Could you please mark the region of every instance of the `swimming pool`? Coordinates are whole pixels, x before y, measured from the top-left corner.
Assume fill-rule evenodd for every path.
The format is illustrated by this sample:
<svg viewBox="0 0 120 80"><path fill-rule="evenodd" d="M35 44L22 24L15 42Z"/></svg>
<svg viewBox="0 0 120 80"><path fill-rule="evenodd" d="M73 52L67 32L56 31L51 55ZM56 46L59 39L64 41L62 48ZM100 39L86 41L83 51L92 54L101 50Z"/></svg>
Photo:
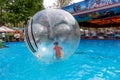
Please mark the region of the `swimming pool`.
<svg viewBox="0 0 120 80"><path fill-rule="evenodd" d="M7 43L7 46L9 46L9 48L6 48L0 49L0 80L119 80L120 78L120 41L118 40L81 40L81 42L78 48L74 54L68 59L64 61L62 61L51 63L43 63L41 62L32 55L27 48L24 42L15 42Z"/></svg>

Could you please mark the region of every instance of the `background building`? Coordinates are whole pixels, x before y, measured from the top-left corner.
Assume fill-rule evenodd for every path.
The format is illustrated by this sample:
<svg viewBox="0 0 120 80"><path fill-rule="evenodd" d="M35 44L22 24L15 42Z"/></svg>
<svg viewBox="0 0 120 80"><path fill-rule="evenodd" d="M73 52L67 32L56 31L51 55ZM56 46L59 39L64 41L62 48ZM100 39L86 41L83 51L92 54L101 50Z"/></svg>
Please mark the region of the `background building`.
<svg viewBox="0 0 120 80"><path fill-rule="evenodd" d="M63 9L69 12L75 17L82 29L83 35L82 33L83 38L92 38L93 40L93 34L94 36L96 35L95 39L96 38L105 39L116 39L120 38L120 0L86 0L81 2L80 2L64 7Z"/></svg>

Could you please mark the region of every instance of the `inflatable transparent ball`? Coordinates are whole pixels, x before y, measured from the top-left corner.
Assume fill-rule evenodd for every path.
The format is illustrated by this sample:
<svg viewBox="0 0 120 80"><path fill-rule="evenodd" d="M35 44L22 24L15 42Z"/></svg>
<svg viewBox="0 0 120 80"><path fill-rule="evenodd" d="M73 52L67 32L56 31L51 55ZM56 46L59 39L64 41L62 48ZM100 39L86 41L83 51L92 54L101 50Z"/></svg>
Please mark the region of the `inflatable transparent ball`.
<svg viewBox="0 0 120 80"><path fill-rule="evenodd" d="M57 44L62 48L58 51L61 51L63 54L62 58L61 58L62 60L67 58L74 53L79 44L80 38L80 30L77 22L71 14L66 11L59 9L47 9L39 12L34 15L30 21L29 19L28 27L26 28L25 35L25 39L27 44L29 48L36 57L43 61L52 61L56 60L56 56L57 50L55 48L56 45L53 43L55 42L59 43Z"/></svg>

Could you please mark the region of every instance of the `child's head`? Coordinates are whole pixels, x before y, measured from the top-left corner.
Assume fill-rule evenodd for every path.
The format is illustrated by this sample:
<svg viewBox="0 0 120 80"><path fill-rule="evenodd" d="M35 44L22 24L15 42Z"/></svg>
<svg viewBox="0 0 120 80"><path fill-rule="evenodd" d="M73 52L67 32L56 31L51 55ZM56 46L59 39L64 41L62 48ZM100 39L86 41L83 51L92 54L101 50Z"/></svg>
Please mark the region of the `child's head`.
<svg viewBox="0 0 120 80"><path fill-rule="evenodd" d="M58 42L54 42L54 45L58 45Z"/></svg>

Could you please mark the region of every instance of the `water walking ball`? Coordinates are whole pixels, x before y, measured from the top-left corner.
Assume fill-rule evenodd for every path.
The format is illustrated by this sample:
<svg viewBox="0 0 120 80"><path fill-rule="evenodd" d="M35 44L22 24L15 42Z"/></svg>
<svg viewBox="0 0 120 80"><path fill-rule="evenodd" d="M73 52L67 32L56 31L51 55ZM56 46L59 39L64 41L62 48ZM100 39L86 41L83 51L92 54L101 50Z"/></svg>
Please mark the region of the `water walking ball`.
<svg viewBox="0 0 120 80"><path fill-rule="evenodd" d="M27 44L29 48L36 57L43 61L53 61L57 59L56 55L59 55L59 59L64 59L68 58L71 54L73 54L77 47L78 47L80 39L80 30L78 24L72 15L66 11L59 9L46 9L36 13L32 18L33 19L29 20L28 27L26 28L25 35L25 39ZM56 45L53 43L57 42L57 46L59 46L59 48L55 48Z"/></svg>

